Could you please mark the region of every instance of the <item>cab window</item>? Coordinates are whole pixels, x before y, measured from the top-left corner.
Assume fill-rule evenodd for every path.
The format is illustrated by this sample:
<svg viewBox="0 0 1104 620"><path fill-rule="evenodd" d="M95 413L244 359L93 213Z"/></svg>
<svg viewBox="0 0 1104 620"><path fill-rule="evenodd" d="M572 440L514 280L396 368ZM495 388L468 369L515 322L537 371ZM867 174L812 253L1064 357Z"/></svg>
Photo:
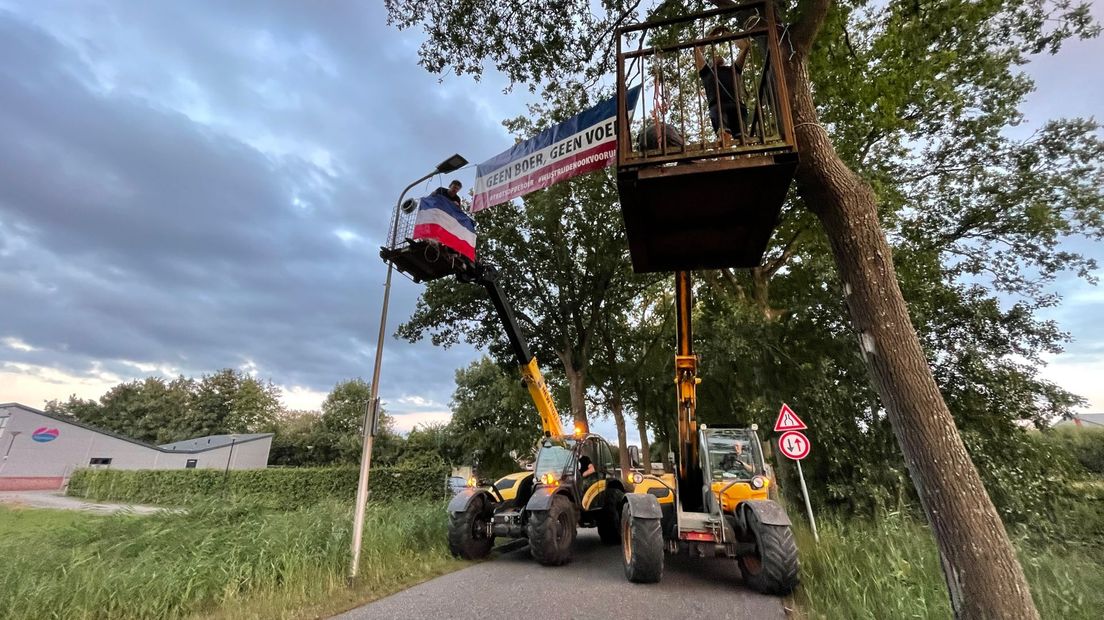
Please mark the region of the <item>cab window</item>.
<svg viewBox="0 0 1104 620"><path fill-rule="evenodd" d="M539 479L543 474L551 473L561 477L568 468L572 466L574 441L570 440L560 441L547 439L542 443L538 452L534 468L534 474Z"/></svg>
<svg viewBox="0 0 1104 620"><path fill-rule="evenodd" d="M600 445L600 460L601 464L600 469L607 473L612 474L617 470L617 463L614 461L611 446L603 441Z"/></svg>
<svg viewBox="0 0 1104 620"><path fill-rule="evenodd" d="M737 479L748 480L763 471L762 459L758 449L758 444L753 435L741 429L709 429L705 436L711 476L714 481L724 481Z"/></svg>

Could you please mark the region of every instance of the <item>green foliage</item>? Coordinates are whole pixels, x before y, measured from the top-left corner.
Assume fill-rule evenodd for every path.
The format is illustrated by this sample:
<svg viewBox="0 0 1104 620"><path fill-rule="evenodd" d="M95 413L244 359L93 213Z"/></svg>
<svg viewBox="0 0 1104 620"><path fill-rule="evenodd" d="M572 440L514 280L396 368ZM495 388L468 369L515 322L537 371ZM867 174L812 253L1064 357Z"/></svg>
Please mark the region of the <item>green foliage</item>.
<svg viewBox="0 0 1104 620"><path fill-rule="evenodd" d="M346 467L280 468L223 471L208 469L182 470L102 470L82 469L74 472L69 483L68 494L92 499L172 506L190 504L220 497L240 499L244 498L275 508L296 508L310 506L332 499L350 502L355 498L358 469ZM419 499L440 499L445 495L444 482L450 471L441 461L396 467L376 467L370 472L371 501L385 501Z"/></svg>
<svg viewBox="0 0 1104 620"><path fill-rule="evenodd" d="M230 617L305 617L303 607L321 607L326 617L343 609L332 606L381 596L460 565L447 556L445 514L440 503L426 501L368 505L364 532L361 575L351 588L346 583L351 526L350 506L330 501L297 510L271 511L254 504L211 501L191 505L187 511L167 511L148 516L119 515L104 517L80 513L0 509L0 532L4 532L4 570L0 572L0 617L12 619L63 618L181 618L222 613ZM27 518L54 522L49 534L19 525Z"/></svg>
<svg viewBox="0 0 1104 620"><path fill-rule="evenodd" d="M1097 476L1104 476L1104 429L1090 428L1060 427L1045 432L1039 437L1048 450L1066 453L1078 463L1085 471Z"/></svg>
<svg viewBox="0 0 1104 620"><path fill-rule="evenodd" d="M403 452L398 464L407 466L415 462L460 463L465 449L456 436L455 429L451 424L434 423L416 426L406 437L403 447Z"/></svg>
<svg viewBox="0 0 1104 620"><path fill-rule="evenodd" d="M159 444L216 434L270 431L280 413L279 390L272 382L263 382L238 370L225 369L210 375L205 375L198 381L181 376L171 382L156 376L119 384L102 396L98 402L79 399L73 396L66 402L50 401L45 408L49 412L72 416L82 422L142 441Z"/></svg>
<svg viewBox="0 0 1104 620"><path fill-rule="evenodd" d="M389 22L403 28L423 25L427 36L419 51L422 65L431 72L455 71L458 75L469 74L481 76L486 58L513 82L537 84L573 78L598 51L608 52L606 38L624 14L635 15L635 8L639 3L611 0L602 3L609 13L594 12L592 3L585 0L565 0L548 5L548 10L537 10L522 0L512 0L491 3L469 0L450 3L426 2L422 0L386 0ZM573 19L563 20L564 15L571 15ZM470 36L477 31L481 36Z"/></svg>
<svg viewBox="0 0 1104 620"><path fill-rule="evenodd" d="M1065 515L1070 497L1069 481L1073 472L1073 464L1068 454L1050 451L1018 427L1007 432L998 427L987 431L963 430L962 436L989 494L1007 527L1029 524L1037 534L1052 534Z"/></svg>
<svg viewBox="0 0 1104 620"><path fill-rule="evenodd" d="M929 530L920 522L899 513L887 513L874 520L819 515L817 520L820 543L815 543L808 528L800 525L796 531L801 557L801 586L794 597L801 610L808 618L947 618L951 615L937 550ZM1067 620L1096 618L1100 609L1104 608L1104 574L1099 569L1097 550L1070 547L1057 543L1037 545L1022 541L1016 546L1042 618Z"/></svg>
<svg viewBox="0 0 1104 620"><path fill-rule="evenodd" d="M312 428L308 439L312 447L310 454L302 456L301 461L307 464L330 465L359 463L362 445L363 422L369 406L371 390L370 385L362 379L353 379L337 383L323 403L320 417ZM394 423L390 416L381 410L381 419L378 425L373 447L373 461L380 465L395 465L402 451L403 440L394 431Z"/></svg>
<svg viewBox="0 0 1104 620"><path fill-rule="evenodd" d="M370 403L371 388L369 384L361 379L353 379L336 384L322 404L322 413L320 425L324 431L340 434L352 434L359 435L363 429L363 422Z"/></svg>
<svg viewBox="0 0 1104 620"><path fill-rule="evenodd" d="M156 377L119 384L107 392L98 402L71 397L67 402L50 401L45 410L57 414L71 416L82 422L138 440L161 444L207 435L240 432L271 432L275 434L270 455L270 464L288 466L327 466L359 463L362 444L362 423L369 399L370 386L360 378L337 383L324 402L321 413L310 411L284 411L279 405L279 389L270 382L263 382L236 370L226 369L198 380L182 377L169 381ZM382 410L374 445L374 463L385 466L397 464L405 449L405 440L395 432L393 419Z"/></svg>
<svg viewBox="0 0 1104 620"><path fill-rule="evenodd" d="M539 421L527 391L521 384L516 369L502 369L486 356L456 371L456 386L451 405L453 412L450 427L456 442L461 448L460 463L476 466L482 477L495 478L518 470L517 462L511 453L524 458L531 456L534 443L540 435Z"/></svg>
<svg viewBox="0 0 1104 620"><path fill-rule="evenodd" d="M190 438L228 432L224 429L265 429L270 428L280 409L278 388L270 382L263 383L255 378L240 371L232 369L224 369L212 375L205 375L198 384L194 393L191 409L178 424L179 432Z"/></svg>
<svg viewBox="0 0 1104 620"><path fill-rule="evenodd" d="M279 416L273 426L274 435L269 458L269 465L295 467L323 465L328 463L319 462L321 456L329 451L323 450L315 453L316 443L322 440L315 434L320 415L315 411L288 411Z"/></svg>

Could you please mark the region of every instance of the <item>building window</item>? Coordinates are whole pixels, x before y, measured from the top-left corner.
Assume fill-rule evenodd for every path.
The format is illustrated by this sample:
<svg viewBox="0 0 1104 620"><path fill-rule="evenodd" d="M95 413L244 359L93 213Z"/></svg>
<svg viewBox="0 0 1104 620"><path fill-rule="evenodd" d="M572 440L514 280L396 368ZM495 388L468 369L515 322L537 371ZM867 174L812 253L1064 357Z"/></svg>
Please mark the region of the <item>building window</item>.
<svg viewBox="0 0 1104 620"><path fill-rule="evenodd" d="M186 468L193 469L197 467L197 459L188 459L185 466Z"/></svg>
<svg viewBox="0 0 1104 620"><path fill-rule="evenodd" d="M95 467L106 467L111 465L112 458L97 457L99 458L90 458L90 466Z"/></svg>

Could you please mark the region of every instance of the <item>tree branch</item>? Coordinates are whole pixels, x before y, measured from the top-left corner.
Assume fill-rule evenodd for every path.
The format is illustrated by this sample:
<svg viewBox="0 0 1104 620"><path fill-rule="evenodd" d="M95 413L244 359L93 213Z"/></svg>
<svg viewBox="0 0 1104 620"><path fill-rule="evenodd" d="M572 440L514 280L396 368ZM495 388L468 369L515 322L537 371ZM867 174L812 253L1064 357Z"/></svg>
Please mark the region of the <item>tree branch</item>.
<svg viewBox="0 0 1104 620"><path fill-rule="evenodd" d="M782 252L777 259L772 262L764 271L764 274L768 280L783 266L786 264L796 250L795 245L797 241L807 229L802 227L793 235L785 245Z"/></svg>
<svg viewBox="0 0 1104 620"><path fill-rule="evenodd" d="M825 21L832 4L832 0L810 0L801 3L802 7L800 16L790 29L790 37L796 53L801 56L806 56L811 48L812 44Z"/></svg>

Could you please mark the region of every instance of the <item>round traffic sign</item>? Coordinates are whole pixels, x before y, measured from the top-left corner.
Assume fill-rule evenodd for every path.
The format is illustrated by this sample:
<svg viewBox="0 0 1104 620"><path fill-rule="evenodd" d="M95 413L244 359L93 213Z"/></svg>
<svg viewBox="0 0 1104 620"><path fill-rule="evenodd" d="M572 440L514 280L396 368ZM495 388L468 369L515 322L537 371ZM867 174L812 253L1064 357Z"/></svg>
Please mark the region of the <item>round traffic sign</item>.
<svg viewBox="0 0 1104 620"><path fill-rule="evenodd" d="M803 459L809 454L811 447L811 443L805 435L799 431L787 431L780 436L778 442L779 448L785 456L793 460L799 460Z"/></svg>

